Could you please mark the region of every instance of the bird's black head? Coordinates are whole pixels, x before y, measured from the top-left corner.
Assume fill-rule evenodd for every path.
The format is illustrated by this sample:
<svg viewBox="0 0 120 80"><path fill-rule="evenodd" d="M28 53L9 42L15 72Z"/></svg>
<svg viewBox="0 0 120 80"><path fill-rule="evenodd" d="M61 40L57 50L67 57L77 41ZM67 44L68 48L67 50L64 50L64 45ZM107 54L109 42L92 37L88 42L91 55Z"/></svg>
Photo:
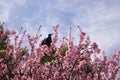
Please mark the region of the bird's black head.
<svg viewBox="0 0 120 80"><path fill-rule="evenodd" d="M48 37L50 37L54 34L48 34Z"/></svg>

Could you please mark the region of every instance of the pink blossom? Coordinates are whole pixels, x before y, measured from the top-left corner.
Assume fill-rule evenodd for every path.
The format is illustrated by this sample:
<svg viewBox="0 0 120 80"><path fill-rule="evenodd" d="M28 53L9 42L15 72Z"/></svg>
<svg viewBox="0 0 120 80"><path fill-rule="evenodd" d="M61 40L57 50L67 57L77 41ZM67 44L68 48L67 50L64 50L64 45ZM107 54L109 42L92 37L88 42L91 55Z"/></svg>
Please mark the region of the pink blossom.
<svg viewBox="0 0 120 80"><path fill-rule="evenodd" d="M13 29L10 33L14 35L16 34L16 31L14 30Z"/></svg>
<svg viewBox="0 0 120 80"><path fill-rule="evenodd" d="M120 51L116 51L111 58L108 58L105 53L104 51L101 56L102 57L98 57L98 54L95 53L99 53L101 54L99 47L96 42L91 43L89 36L87 36L85 32L82 31L80 27L78 27L79 31L79 37L78 35L79 41L79 42L76 46L74 43L72 33L72 29L70 28L68 32L68 37L64 37L60 39L63 39L59 41L58 38L59 35L58 30L59 25L53 26L53 28L54 33L52 39L51 47L45 46L47 45L37 46L37 45L39 37L40 27L37 32L34 36L28 35L27 36L27 43L30 44L25 46L25 47L21 45L24 43L24 39L26 31L23 32L22 37L16 34L16 31L11 31L7 30L0 34L0 40L4 37L9 35L13 35L14 41L13 41L8 37L5 44L6 48L1 48L0 46L0 80L116 80L114 79L119 80L120 71L119 60L120 55Z"/></svg>

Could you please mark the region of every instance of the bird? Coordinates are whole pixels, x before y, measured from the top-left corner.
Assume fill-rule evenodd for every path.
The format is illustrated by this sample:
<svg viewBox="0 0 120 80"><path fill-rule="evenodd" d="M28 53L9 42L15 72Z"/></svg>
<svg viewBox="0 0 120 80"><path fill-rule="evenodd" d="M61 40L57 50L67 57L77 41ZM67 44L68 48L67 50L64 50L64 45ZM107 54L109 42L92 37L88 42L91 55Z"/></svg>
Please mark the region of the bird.
<svg viewBox="0 0 120 80"><path fill-rule="evenodd" d="M50 37L54 34L48 34L48 37L42 40L41 44L39 45L47 45L49 48L52 42L52 38Z"/></svg>

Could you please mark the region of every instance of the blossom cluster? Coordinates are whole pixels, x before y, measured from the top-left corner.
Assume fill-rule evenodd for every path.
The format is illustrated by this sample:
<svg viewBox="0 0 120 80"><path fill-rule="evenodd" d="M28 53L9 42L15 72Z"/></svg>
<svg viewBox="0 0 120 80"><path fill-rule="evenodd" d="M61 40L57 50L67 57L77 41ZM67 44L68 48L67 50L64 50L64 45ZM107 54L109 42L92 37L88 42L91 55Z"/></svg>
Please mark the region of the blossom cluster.
<svg viewBox="0 0 120 80"><path fill-rule="evenodd" d="M37 46L35 45L39 44L38 40L40 36L40 26L35 36L31 36L25 33L27 32L23 30L22 28L18 34L15 30L10 31L9 29L4 30L3 28L3 24L0 24L0 80L116 80L120 80L120 51L116 51L111 58L108 58L105 54L105 53L100 50L96 42L91 42L89 37L86 33L81 30L79 26L78 27L78 37L79 41L77 45L73 43L72 31L71 27L68 31L68 37L63 37L59 42L61 43L57 43L59 34L58 35L58 31L59 25L53 26L53 28L54 34L53 34L51 46L49 47L46 45ZM23 40L25 36L27 36L27 40L29 44L30 48L29 50L27 46L23 47L22 45L24 41ZM10 37L13 37L14 39L15 40L11 41ZM101 54L101 57L96 55ZM20 36L20 34L21 32L23 36Z"/></svg>

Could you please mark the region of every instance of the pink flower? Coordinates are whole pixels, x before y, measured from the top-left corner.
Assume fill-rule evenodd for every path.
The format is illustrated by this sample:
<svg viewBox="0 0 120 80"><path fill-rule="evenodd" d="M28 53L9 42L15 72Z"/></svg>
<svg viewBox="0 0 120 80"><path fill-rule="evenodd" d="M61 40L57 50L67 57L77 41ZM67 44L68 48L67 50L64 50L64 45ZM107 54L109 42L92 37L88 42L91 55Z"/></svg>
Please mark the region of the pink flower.
<svg viewBox="0 0 120 80"><path fill-rule="evenodd" d="M85 36L87 34L85 32L81 32L80 35L81 36Z"/></svg>
<svg viewBox="0 0 120 80"><path fill-rule="evenodd" d="M10 32L7 28L4 33L5 34L7 35L11 33Z"/></svg>
<svg viewBox="0 0 120 80"><path fill-rule="evenodd" d="M98 45L94 42L92 45L93 50L94 49L98 48Z"/></svg>
<svg viewBox="0 0 120 80"><path fill-rule="evenodd" d="M11 41L11 38L7 37L8 39L4 42L8 42L4 44L3 45L1 41L0 43L0 80L115 80L113 79L119 80L119 68L120 70L119 64L120 50L110 58L107 58L107 57L103 51L103 53L102 58L97 56L99 55L95 53L100 53L100 50L97 44L98 43L93 42L92 45L89 38L90 37L85 35L87 34L81 30L78 26L79 32L79 40L80 38L78 45L74 44L73 38L74 36L72 38L72 32L71 28L70 28L68 37L60 38L62 39L59 44L58 35L59 37L58 30L59 25L53 26L54 34L52 38L52 43L50 47L46 46L47 45L39 46L38 45L39 41L38 40L40 28L38 29L37 33L33 36L29 35L27 36L28 40L25 40L28 45L24 44L27 47L22 46L22 45L24 41L24 36L26 32L27 31L24 31L22 37L19 37L19 35L16 35L16 31L11 31L7 30L0 34L0 39L2 40L5 36L9 34L13 34L14 39L15 40ZM44 64L40 64L43 59ZM6 46L6 48L2 48L2 46Z"/></svg>
<svg viewBox="0 0 120 80"><path fill-rule="evenodd" d="M13 29L10 33L14 35L16 34L16 31L14 30Z"/></svg>
<svg viewBox="0 0 120 80"><path fill-rule="evenodd" d="M59 76L59 72L56 71L54 74L54 78L56 78L56 80Z"/></svg>

